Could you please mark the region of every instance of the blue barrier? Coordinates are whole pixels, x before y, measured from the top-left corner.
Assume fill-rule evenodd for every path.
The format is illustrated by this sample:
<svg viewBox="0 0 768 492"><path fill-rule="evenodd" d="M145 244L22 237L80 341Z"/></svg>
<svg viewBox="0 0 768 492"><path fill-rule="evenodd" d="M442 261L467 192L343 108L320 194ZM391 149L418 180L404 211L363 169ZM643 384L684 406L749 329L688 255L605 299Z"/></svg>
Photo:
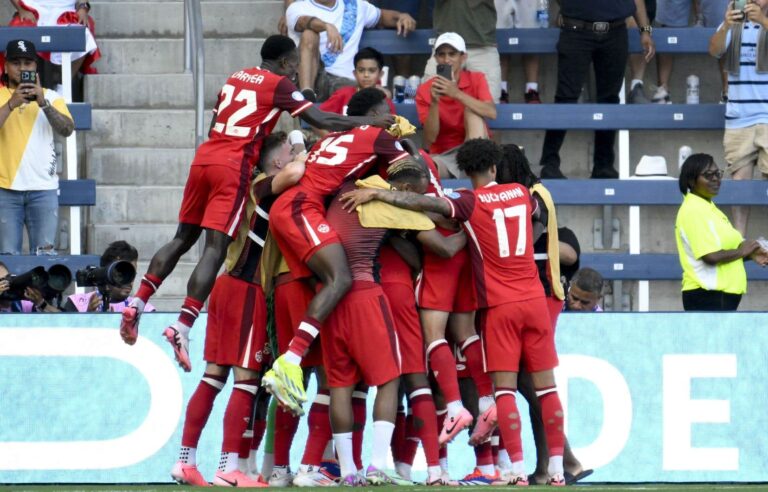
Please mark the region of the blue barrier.
<svg viewBox="0 0 768 492"><path fill-rule="evenodd" d="M90 130L92 127L92 107L90 103L69 103L67 106L74 121L76 130Z"/></svg>
<svg viewBox="0 0 768 492"><path fill-rule="evenodd" d="M566 412L568 439L585 467L596 468L591 482L760 482L768 480L763 458L768 455L768 440L757 438L768 423L768 413L754 410L767 406L764 347L768 344L768 333L760 328L768 322L767 313L694 314L690 313L563 313L558 321L557 340L560 356L558 385ZM192 374L179 371L161 334L176 314L144 314L139 342L130 348L119 339L117 314L22 315L0 314L0 393L5 403L0 419L0 483L149 483L170 481L168 473L177 458L184 407L203 373L202 355L205 314L196 322L191 346ZM211 479L219 459L222 418L232 383L220 393L196 454L204 476ZM464 476L474 465L474 455L463 434L448 446L452 477ZM292 451L291 463L298 464L307 435L306 423L301 422ZM526 470L532 471L534 454L528 421L523 419ZM424 478L425 464L420 454L415 465L416 476ZM528 415L523 398L518 398L522 415ZM371 443L371 425L366 427L366 442ZM364 461L369 461L370 446L364 448Z"/></svg>
<svg viewBox="0 0 768 492"><path fill-rule="evenodd" d="M96 204L96 184L94 179L79 179L77 180L61 180L59 183L59 206L92 206Z"/></svg>
<svg viewBox="0 0 768 492"><path fill-rule="evenodd" d="M79 52L84 51L86 46L85 26L49 26L47 27L0 27L0 52L4 52L8 42L17 39L23 39L31 41L35 44L36 49L40 52L54 51L55 52Z"/></svg>
<svg viewBox="0 0 768 492"><path fill-rule="evenodd" d="M1 255L0 259L8 268L9 272L17 275L28 271L38 266L42 266L47 269L53 265L60 264L67 266L73 273L78 270L90 265L99 265L100 260L100 256L96 255L56 255L52 256L44 255Z"/></svg>

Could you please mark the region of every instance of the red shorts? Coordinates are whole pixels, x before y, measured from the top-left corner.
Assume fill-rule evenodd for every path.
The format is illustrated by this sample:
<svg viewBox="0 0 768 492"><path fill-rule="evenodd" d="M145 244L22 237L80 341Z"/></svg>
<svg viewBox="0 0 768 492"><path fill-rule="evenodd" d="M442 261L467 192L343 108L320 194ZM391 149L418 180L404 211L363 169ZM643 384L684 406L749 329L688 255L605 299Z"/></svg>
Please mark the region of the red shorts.
<svg viewBox="0 0 768 492"><path fill-rule="evenodd" d="M231 276L223 273L217 279L210 296L204 352L204 361L224 366L234 366L259 371L271 356L267 334L267 309L264 294L261 286Z"/></svg>
<svg viewBox="0 0 768 492"><path fill-rule="evenodd" d="M411 286L397 282L383 282L381 286L386 296L393 315L394 323L398 339L401 358L401 374L421 373L426 374L427 370L425 359L425 349L419 316L416 306L414 292Z"/></svg>
<svg viewBox="0 0 768 492"><path fill-rule="evenodd" d="M325 210L323 198L308 194L299 187L293 187L281 194L276 200L270 210L270 230L292 273L295 278L311 277L313 274L306 264L316 251L330 244L339 242L338 236L325 219Z"/></svg>
<svg viewBox="0 0 768 492"><path fill-rule="evenodd" d="M546 298L553 334L556 332L556 326L559 315L563 309L564 301L557 298L553 296L549 296Z"/></svg>
<svg viewBox="0 0 768 492"><path fill-rule="evenodd" d="M353 386L361 380L369 386L379 386L400 376L400 357L397 338L389 305L381 287L373 282L354 281L351 289L336 307L324 325L322 338L323 358L329 387L346 387Z"/></svg>
<svg viewBox="0 0 768 492"><path fill-rule="evenodd" d="M416 297L419 308L458 313L476 311L477 305L471 261L466 247L452 258L443 258L430 254L425 255L422 272L417 282Z"/></svg>
<svg viewBox="0 0 768 492"><path fill-rule="evenodd" d="M288 349L289 344L305 314L308 305L316 293L306 282L293 279L291 274L282 274L276 279L274 294L274 313L279 353L285 353ZM317 338L312 344L309 351L302 359L302 367L316 367L322 365L322 352Z"/></svg>
<svg viewBox="0 0 768 492"><path fill-rule="evenodd" d="M228 166L222 165L192 165L189 174L185 187L179 217L179 223L196 225L209 229L216 230L235 238L248 198L248 189L249 179L247 166L241 172Z"/></svg>
<svg viewBox="0 0 768 492"><path fill-rule="evenodd" d="M541 297L523 301L507 303L481 310L482 335L486 372L519 372L521 359L527 372L535 372L553 369L557 366L558 362L554 341L554 335L549 318L545 297Z"/></svg>

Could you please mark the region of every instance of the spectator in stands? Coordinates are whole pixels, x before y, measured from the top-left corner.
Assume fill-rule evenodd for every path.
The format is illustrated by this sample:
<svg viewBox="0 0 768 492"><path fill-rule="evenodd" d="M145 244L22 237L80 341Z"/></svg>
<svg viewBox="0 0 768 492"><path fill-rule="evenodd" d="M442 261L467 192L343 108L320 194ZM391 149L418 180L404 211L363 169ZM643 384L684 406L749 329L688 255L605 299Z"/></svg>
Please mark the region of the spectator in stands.
<svg viewBox="0 0 768 492"><path fill-rule="evenodd" d="M643 78L648 64L643 53L634 53L629 55L630 77L631 81L627 98L627 103L634 104L650 103L650 100L645 95ZM657 0L645 0L646 10L649 22L653 26L656 15ZM637 24L632 17L627 22L628 29L637 28ZM657 58L657 72L658 70L658 64L660 54Z"/></svg>
<svg viewBox="0 0 768 492"><path fill-rule="evenodd" d="M730 9L726 12L724 20L710 40L710 55L726 60L728 79L728 99L725 116L724 153L728 172L735 180L752 179L756 166L764 179L768 177L768 67L766 60L768 45L763 41L768 21L768 1L760 0L746 5L744 12ZM736 205L733 209L734 226L742 236L746 235L749 207Z"/></svg>
<svg viewBox="0 0 768 492"><path fill-rule="evenodd" d="M24 294L25 299L18 300L0 299L0 313L20 313L43 312L58 312L58 309L46 302L41 292L37 289L33 287L25 287ZM0 295L9 290L10 286L9 279L10 272L5 264L0 261Z"/></svg>
<svg viewBox="0 0 768 492"><path fill-rule="evenodd" d="M132 298L130 295L133 290L133 282L122 286L116 286L108 285L100 286L94 291L82 294L75 294L69 296L62 307L63 311L68 312L122 312L125 307L129 305ZM99 266L105 267L117 261L128 261L137 269L138 255L137 249L125 241L119 240L109 244L101 256ZM154 307L148 304L144 312L156 311ZM108 306L103 305L105 298L109 301Z"/></svg>
<svg viewBox="0 0 768 492"><path fill-rule="evenodd" d="M684 311L736 311L742 296L746 292L747 280L743 259L751 259L764 267L768 261L768 252L757 240L744 240L741 234L733 227L724 213L711 201L719 192L723 171L719 169L712 156L707 154L692 154L684 163L680 171L679 188L684 197L676 218L675 231L678 252L683 271L682 286L682 296Z"/></svg>
<svg viewBox="0 0 768 492"><path fill-rule="evenodd" d="M324 100L341 87L357 84L351 77L354 70L353 57L357 52L363 29L376 27L395 28L398 35L405 36L416 28L416 21L408 14L392 10L380 9L364 0L313 0L308 2L292 3L286 10L287 29L289 34L299 46L300 62L298 74L300 91L313 90L319 100Z"/></svg>
<svg viewBox="0 0 768 492"><path fill-rule="evenodd" d="M17 12L13 17L9 25L14 26L38 26L81 25L85 26L86 44L85 51L71 53L73 79L80 71L84 74L97 73L92 65L99 59L101 55L94 38L94 21L90 14L91 6L89 2L85 0L10 0ZM51 63L60 66L62 61L61 53L41 53L45 58L49 58Z"/></svg>
<svg viewBox="0 0 768 492"><path fill-rule="evenodd" d="M578 270L571 280L566 299L564 311L591 312L602 312L603 310L599 304L602 297L603 285L603 278L600 273L593 269L585 267Z"/></svg>
<svg viewBox="0 0 768 492"><path fill-rule="evenodd" d="M576 103L579 97L591 63L594 64L597 98L597 103L619 103L618 95L624 80L624 74L628 53L628 35L625 18L633 16L640 27L641 43L647 62L654 56L655 49L651 34L652 29L647 18L644 0L561 0L560 34L558 44L558 81L554 103ZM618 174L614 167L614 154L615 130L601 130L595 132L592 178L617 178ZM540 160L542 178L566 178L560 169L560 150L566 134L566 130L555 129L546 131Z"/></svg>
<svg viewBox="0 0 768 492"><path fill-rule="evenodd" d="M364 47L354 55L354 77L356 82L356 86L346 86L337 90L324 102L320 106L320 110L346 115L349 101L355 93L362 89L373 87L381 89L388 97L387 101L392 114L396 114L395 107L391 100L389 91L381 87L382 70L384 65L384 56L377 50L370 47Z"/></svg>
<svg viewBox="0 0 768 492"><path fill-rule="evenodd" d="M457 150L466 140L477 138L488 138L488 130L484 118L496 119L496 109L484 73L466 70L468 58L467 49L463 38L458 33L448 32L439 36L435 42L434 59L438 65L449 65L451 79L438 75L428 80L419 86L415 99L419 119L423 126L423 147L428 149L437 165L442 178L467 177L459 168L456 161Z"/></svg>
<svg viewBox="0 0 768 492"><path fill-rule="evenodd" d="M6 50L5 72L2 76L0 90L0 254L21 254L23 228L26 223L29 240L30 252L34 254L56 254L54 244L58 222L58 178L56 174L56 157L54 149L54 133L66 137L74 131L74 122L62 97L55 92L41 87L37 72L37 56L34 44L25 40L13 40L8 43ZM22 73L27 80L35 76L35 82L22 81Z"/></svg>
<svg viewBox="0 0 768 492"><path fill-rule="evenodd" d="M494 0L497 16L496 29L525 28L538 28L537 13L537 2L533 0ZM524 101L528 104L541 104L538 85L539 75L539 55L533 54L522 55L522 61L525 80ZM500 55L500 62L501 76L499 101L505 103L509 102L508 86L506 78L509 74L509 66L512 55ZM490 86L493 94L497 90L494 86Z"/></svg>
<svg viewBox="0 0 768 492"><path fill-rule="evenodd" d="M494 0L435 0L435 6L433 12L434 30L439 35L446 33L457 33L462 39L466 47L463 51L468 55L465 62L467 70L484 74L494 103L500 102L501 73L500 62L496 39L496 28L497 18ZM425 68L424 78L429 78L436 74L436 63L442 63L430 57ZM535 0L520 0L532 2Z"/></svg>

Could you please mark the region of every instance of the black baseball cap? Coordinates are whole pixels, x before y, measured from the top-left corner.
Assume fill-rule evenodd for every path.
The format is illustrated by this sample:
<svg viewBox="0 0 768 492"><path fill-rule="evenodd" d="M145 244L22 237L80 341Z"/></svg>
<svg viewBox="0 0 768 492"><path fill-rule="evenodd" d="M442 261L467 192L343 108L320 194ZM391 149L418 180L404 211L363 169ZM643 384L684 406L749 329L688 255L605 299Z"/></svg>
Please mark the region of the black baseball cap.
<svg viewBox="0 0 768 492"><path fill-rule="evenodd" d="M6 59L10 60L22 58L26 58L32 60L37 60L37 52L34 44L30 41L20 39L18 40L13 40L8 43L6 47L5 54Z"/></svg>

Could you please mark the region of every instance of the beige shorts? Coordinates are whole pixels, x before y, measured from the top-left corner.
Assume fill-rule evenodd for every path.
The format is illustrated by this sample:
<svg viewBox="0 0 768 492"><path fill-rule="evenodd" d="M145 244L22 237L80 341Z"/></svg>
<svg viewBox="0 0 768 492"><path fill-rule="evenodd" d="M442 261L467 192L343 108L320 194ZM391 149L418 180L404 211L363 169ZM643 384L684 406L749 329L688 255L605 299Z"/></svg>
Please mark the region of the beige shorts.
<svg viewBox="0 0 768 492"><path fill-rule="evenodd" d="M723 142L724 148L724 155L727 165L726 170L730 175L746 166L757 166L761 173L768 174L768 124L758 124L746 128L730 129L725 129Z"/></svg>
<svg viewBox="0 0 768 492"><path fill-rule="evenodd" d="M497 16L497 20L496 29L525 28L534 28L538 27L536 16L536 0L494 0Z"/></svg>
<svg viewBox="0 0 768 492"><path fill-rule="evenodd" d="M461 146L458 146L440 154L431 154L432 159L435 161L442 179L448 179L452 178L461 179L465 179L469 177L459 169L456 158L458 151ZM446 173L451 175L447 177Z"/></svg>

